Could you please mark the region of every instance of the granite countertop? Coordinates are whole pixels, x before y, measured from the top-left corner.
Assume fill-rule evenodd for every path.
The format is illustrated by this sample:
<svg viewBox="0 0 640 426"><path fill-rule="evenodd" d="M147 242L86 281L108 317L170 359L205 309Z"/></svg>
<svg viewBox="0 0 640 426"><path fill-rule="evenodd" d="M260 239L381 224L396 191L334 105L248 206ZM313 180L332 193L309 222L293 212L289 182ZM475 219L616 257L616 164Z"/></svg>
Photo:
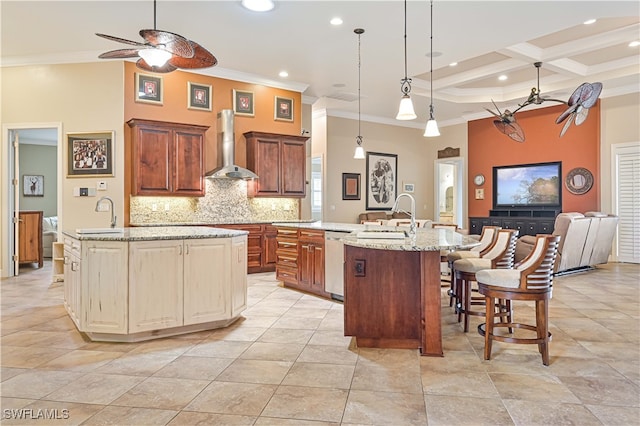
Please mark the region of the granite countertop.
<svg viewBox="0 0 640 426"><path fill-rule="evenodd" d="M347 233L372 229L385 229L383 228L396 229L393 227L382 227L378 225L366 225L350 223L340 223L316 221L317 222L301 222L297 223L287 222L274 222L273 226L283 226L295 228L302 228L306 229L330 231L341 232L347 232Z"/></svg>
<svg viewBox="0 0 640 426"><path fill-rule="evenodd" d="M415 240L409 237L402 239L358 239L356 233L348 235L340 240L347 245L365 248L384 250L417 251L432 251L447 250L468 249L480 245L479 241L471 237L453 231L449 229L418 228Z"/></svg>
<svg viewBox="0 0 640 426"><path fill-rule="evenodd" d="M240 225L263 224L271 224L275 222L272 220L254 220L250 221L229 219L229 220L214 222L176 222L154 223L131 223L130 226L135 227L161 227L184 226L209 226L213 227L216 225ZM287 224L310 223L310 220L293 220L289 221L285 220L279 220L278 223Z"/></svg>
<svg viewBox="0 0 640 426"><path fill-rule="evenodd" d="M152 227L142 227L120 228L123 232L109 233L80 233L69 231L63 231L64 234L82 241L136 241L159 240L197 239L212 238L228 238L236 236L247 235L247 231L224 229L200 226L156 226Z"/></svg>

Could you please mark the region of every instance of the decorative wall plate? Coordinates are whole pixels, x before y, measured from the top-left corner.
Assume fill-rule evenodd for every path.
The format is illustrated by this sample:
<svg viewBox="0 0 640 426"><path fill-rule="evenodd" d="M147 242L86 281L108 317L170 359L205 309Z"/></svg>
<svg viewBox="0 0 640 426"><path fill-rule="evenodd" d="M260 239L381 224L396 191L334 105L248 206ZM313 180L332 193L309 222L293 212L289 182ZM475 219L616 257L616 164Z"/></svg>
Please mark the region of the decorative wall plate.
<svg viewBox="0 0 640 426"><path fill-rule="evenodd" d="M580 167L570 170L566 177L565 182L566 187L572 194L581 195L586 193L592 188L593 184L593 176L591 172L585 168Z"/></svg>

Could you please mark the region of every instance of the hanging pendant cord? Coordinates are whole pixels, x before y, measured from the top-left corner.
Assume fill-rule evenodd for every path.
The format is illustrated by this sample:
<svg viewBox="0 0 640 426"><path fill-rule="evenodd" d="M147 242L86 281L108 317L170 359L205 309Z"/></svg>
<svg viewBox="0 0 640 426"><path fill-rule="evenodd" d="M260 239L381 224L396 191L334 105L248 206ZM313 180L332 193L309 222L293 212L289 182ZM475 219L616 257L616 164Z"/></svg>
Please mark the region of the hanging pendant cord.
<svg viewBox="0 0 640 426"><path fill-rule="evenodd" d="M156 0L154 0L154 30L157 30L156 23Z"/></svg>
<svg viewBox="0 0 640 426"><path fill-rule="evenodd" d="M431 97L430 108L430 119L433 119L433 0L431 0L430 3L430 44L430 93Z"/></svg>
<svg viewBox="0 0 640 426"><path fill-rule="evenodd" d="M361 127L360 129L361 123L361 65L360 42L360 34L358 34L358 135L360 138L361 134Z"/></svg>
<svg viewBox="0 0 640 426"><path fill-rule="evenodd" d="M407 67L407 1L405 0L404 3L404 59L405 77L405 81L408 79L407 74L408 76Z"/></svg>

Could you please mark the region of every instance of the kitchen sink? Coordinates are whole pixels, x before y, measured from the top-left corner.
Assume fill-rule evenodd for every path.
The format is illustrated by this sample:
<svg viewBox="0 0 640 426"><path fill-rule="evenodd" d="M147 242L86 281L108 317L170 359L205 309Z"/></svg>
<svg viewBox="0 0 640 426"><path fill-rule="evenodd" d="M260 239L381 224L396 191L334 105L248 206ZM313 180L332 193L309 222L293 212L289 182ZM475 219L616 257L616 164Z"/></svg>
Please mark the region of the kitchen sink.
<svg viewBox="0 0 640 426"><path fill-rule="evenodd" d="M403 239L407 237L407 233L405 231L389 230L368 230L364 231L361 231L356 234L356 237L360 239Z"/></svg>
<svg viewBox="0 0 640 426"><path fill-rule="evenodd" d="M76 233L79 234L103 234L122 233L124 232L124 228L112 228L108 227L110 228L86 228L76 229Z"/></svg>

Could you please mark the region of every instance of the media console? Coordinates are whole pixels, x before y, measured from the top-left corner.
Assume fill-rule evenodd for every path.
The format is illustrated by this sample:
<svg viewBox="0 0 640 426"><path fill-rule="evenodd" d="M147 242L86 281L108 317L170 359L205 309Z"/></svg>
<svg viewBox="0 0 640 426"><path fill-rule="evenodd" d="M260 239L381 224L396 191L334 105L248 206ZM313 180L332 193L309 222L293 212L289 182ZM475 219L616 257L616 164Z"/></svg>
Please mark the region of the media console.
<svg viewBox="0 0 640 426"><path fill-rule="evenodd" d="M477 235L481 234L483 226L499 226L505 229L515 229L519 230L519 236L526 235L547 234L551 234L554 227L555 218L560 212L560 210L554 209L495 209L490 211L488 217L470 217L469 233Z"/></svg>

